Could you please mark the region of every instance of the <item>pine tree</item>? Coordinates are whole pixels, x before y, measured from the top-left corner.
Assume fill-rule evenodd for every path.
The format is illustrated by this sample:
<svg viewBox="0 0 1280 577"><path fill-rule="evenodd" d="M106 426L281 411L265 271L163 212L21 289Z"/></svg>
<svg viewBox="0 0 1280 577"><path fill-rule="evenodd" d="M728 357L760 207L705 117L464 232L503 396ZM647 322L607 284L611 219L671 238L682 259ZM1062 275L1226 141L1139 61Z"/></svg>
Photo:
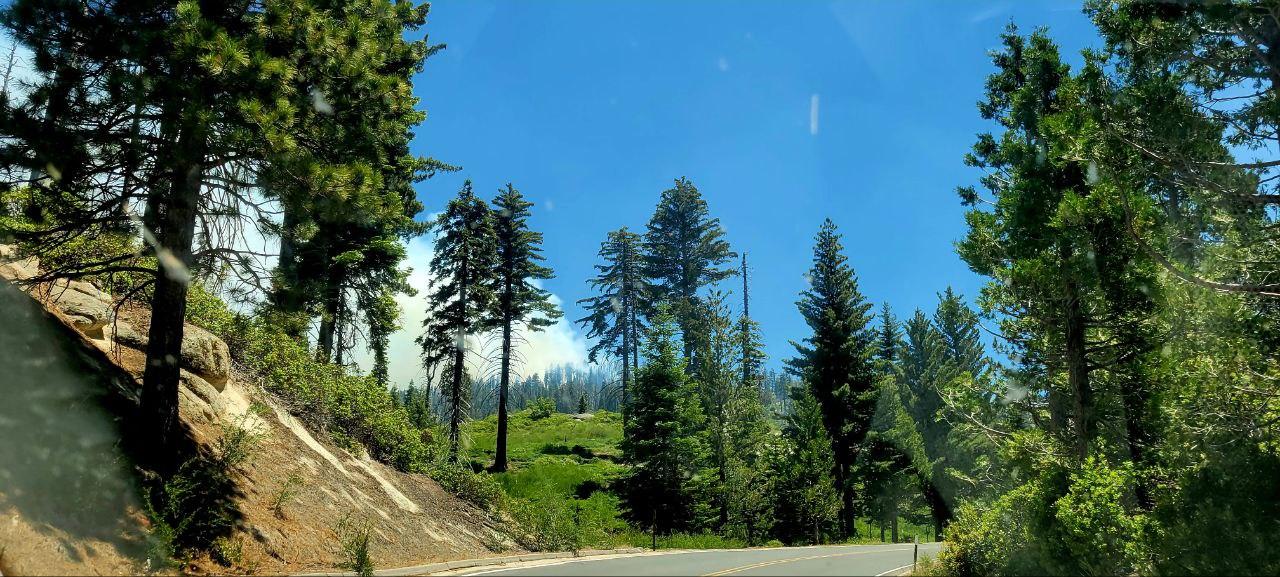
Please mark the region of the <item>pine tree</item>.
<svg viewBox="0 0 1280 577"><path fill-rule="evenodd" d="M24 102L5 101L0 130L5 136L0 162L10 173L30 175L5 182L6 188L27 187L30 192L27 213L42 215L14 233L33 253L43 254L76 237L92 238L110 229L146 239L143 250L156 259L149 273L134 263L132 248L102 257L85 255L44 274L44 279L124 272L149 274L139 283L149 290L151 311L140 407L155 463L164 474L177 463L179 365L189 284L222 273L254 283L262 272L252 251L238 249L235 240L246 225L263 229L270 220L264 199L279 200L270 190L256 191L255 171L265 166L309 164L331 170L338 167L315 158L293 137L306 107L308 77L297 74L296 63L318 57L339 33L311 22L338 16L336 9L302 0L257 5L185 2L140 4L109 1L88 11L79 3L26 0L8 5L0 18L16 39L34 51L39 79ZM315 19L291 18L298 12L317 14ZM357 156L340 164L358 164L368 159Z"/></svg>
<svg viewBox="0 0 1280 577"><path fill-rule="evenodd" d="M864 474L863 480L869 493L868 504L872 514L880 520L881 541L884 541L885 523L889 525L891 542L899 542L899 519L914 509L925 493L931 467L923 442L916 428L917 424L904 404L902 388L894 377L888 376L879 381L876 411L866 443L867 447L860 468Z"/></svg>
<svg viewBox="0 0 1280 577"><path fill-rule="evenodd" d="M363 316L368 333L394 332L374 323L396 323L398 316L375 310L384 294L413 294L406 281L407 271L398 270L406 255L402 242L425 232L425 226L414 218L423 209L413 185L441 171L457 168L409 153L412 128L426 117L410 87L413 76L442 45L429 45L426 39L407 41L405 31L415 31L426 21L427 5L370 3L345 7L341 19L316 23L317 27L333 27L343 54L301 61L299 73L315 80L308 89L312 104L304 109L296 131L311 160L267 166L261 177L262 185L282 199L283 221L275 232L280 238L280 260L274 275L271 302L285 331L301 340L313 316L319 316L316 357L323 362L343 364ZM327 167L344 159L362 159L337 171ZM378 341L369 338L369 348L377 354ZM334 193L316 194L333 187Z"/></svg>
<svg viewBox="0 0 1280 577"><path fill-rule="evenodd" d="M598 275L590 281L591 287L600 294L577 301L587 309L588 315L575 322L588 327L587 338L595 340L588 352L590 362L595 363L603 352L620 360L622 367L620 390L620 407L625 425L629 415L629 399L628 390L638 365L639 337L643 328L641 310L650 295L650 290L644 279L640 236L624 228L610 232L598 253L604 264L595 265Z"/></svg>
<svg viewBox="0 0 1280 577"><path fill-rule="evenodd" d="M832 455L832 442L827 433L823 412L817 400L805 385L792 388L792 408L783 431L783 448L773 460L775 511L776 519L773 531L785 542L792 544L804 542L819 544L837 528L841 506L841 498L832 475L837 466Z"/></svg>
<svg viewBox="0 0 1280 577"><path fill-rule="evenodd" d="M562 312L550 301L551 293L533 285L531 281L549 279L555 277L551 269L538 263L544 259L541 253L542 234L529 229L527 222L533 203L529 202L509 183L493 202L496 234L497 264L495 271L496 297L495 306L489 313L489 323L501 330L501 359L496 450L493 468L497 472L505 471L507 466L507 412L513 353L513 340L521 327L535 332L552 325L562 316Z"/></svg>
<svg viewBox="0 0 1280 577"><path fill-rule="evenodd" d="M408 386L403 392L401 403L409 416L411 424L420 429L427 429L433 422L430 406L430 387L418 387L411 381Z"/></svg>
<svg viewBox="0 0 1280 577"><path fill-rule="evenodd" d="M729 247L718 219L709 217L707 204L691 181L683 177L676 180L674 187L663 192L644 236L645 275L654 282L653 297L658 301L670 303L682 336L685 357L689 359L691 370L697 371L699 364L696 354L699 339L706 336L697 296L701 288L733 276L738 271L724 266L737 256Z"/></svg>
<svg viewBox="0 0 1280 577"><path fill-rule="evenodd" d="M1041 30L1023 38L1012 25L1003 36L1004 49L992 55L998 70L989 77L987 98L978 105L983 117L1000 122L1005 132L998 137L982 133L965 163L989 171L981 185L995 197L989 208L978 206L979 194L972 186L959 189L963 202L973 207L966 215L970 232L957 246L960 256L977 272L994 279L984 290L985 312L1001 318L1000 332L1017 364L1015 376L1034 388L1031 397L1046 399L1048 432L1064 447L1069 447L1075 462L1083 462L1099 434L1100 403L1112 388L1132 394L1128 402L1136 407L1145 405L1151 391L1137 364L1151 348L1146 336L1158 327L1149 321L1158 285L1154 265L1127 234L1125 202L1114 197L1129 187L1124 170L1114 172L1098 165L1082 147L1096 141L1096 122L1087 109L1100 71L1094 63L1075 76L1061 60L1057 46ZM1118 387L1121 378L1136 379L1134 384Z"/></svg>
<svg viewBox="0 0 1280 577"><path fill-rule="evenodd" d="M933 316L933 323L939 334L945 349L946 361L954 366L956 373L966 373L975 378L983 377L989 364L979 331L977 314L965 304L964 299L949 287L939 296L937 308Z"/></svg>
<svg viewBox="0 0 1280 577"><path fill-rule="evenodd" d="M646 348L647 363L637 373L634 394L631 401L631 418L626 425L620 446L624 462L631 468L621 483L621 497L629 519L638 526L652 525L659 532L690 530L698 520L698 491L692 479L701 470L707 451L701 432L704 422L697 391L684 372L684 360L680 358L675 339L676 322L663 303L655 310Z"/></svg>
<svg viewBox="0 0 1280 577"><path fill-rule="evenodd" d="M742 370L742 376L741 383L746 384L753 384L758 388L763 383L764 377L763 371L766 360L760 331L759 324L750 317L747 257L745 251L742 255L741 270L743 285L743 304L737 327L740 341L738 345L741 352L740 366Z"/></svg>
<svg viewBox="0 0 1280 577"><path fill-rule="evenodd" d="M947 360L947 343L925 314L919 310L905 323L905 341L901 354L899 379L904 389L906 410L922 443L915 465L922 476L922 488L934 521L936 538L941 538L943 525L950 521L956 492L952 479L945 472L951 465L951 426L941 413L944 407L940 391L952 379L958 376L955 366Z"/></svg>
<svg viewBox="0 0 1280 577"><path fill-rule="evenodd" d="M898 322L892 313L890 306L887 302L882 304L880 315L880 325L878 333L878 343L877 360L881 367L881 373L890 375L894 374L894 367L898 359L898 351L902 343L902 332Z"/></svg>
<svg viewBox="0 0 1280 577"><path fill-rule="evenodd" d="M729 500L728 523L731 532L741 534L748 543L758 543L771 528L773 515L771 497L772 485L766 460L771 434L765 402L763 365L765 360L758 324L743 313L739 318L735 331L738 340L736 344L744 367L742 378L735 383L728 409L728 448L729 462L726 494L734 496Z"/></svg>
<svg viewBox="0 0 1280 577"><path fill-rule="evenodd" d="M448 374L442 386L448 415L450 458L458 459L462 423L466 417L470 383L467 369L468 337L491 327L487 315L495 303L495 271L498 255L492 214L487 205L473 193L471 183L467 180L457 196L436 219L433 225L436 234L435 253L431 261L432 283L428 296L430 304L425 332L419 341L423 348L424 364L428 372L442 371Z"/></svg>
<svg viewBox="0 0 1280 577"><path fill-rule="evenodd" d="M734 331L725 302L726 294L714 289L706 298L698 301L703 311L698 315L705 320L707 335L700 343L697 353L704 362L697 380L702 409L707 418L706 434L712 465L716 470L715 505L718 515L715 525L723 531L729 521L730 500L728 479L733 451L731 428L738 424L734 412L735 399L742 387L737 361L741 358L735 344L741 334Z"/></svg>
<svg viewBox="0 0 1280 577"><path fill-rule="evenodd" d="M868 328L870 305L859 291L855 274L847 262L836 226L828 219L824 223L816 237L812 270L808 273L811 287L803 292L797 306L813 334L801 344L793 342L798 356L788 362L788 366L810 389L822 410L824 423L831 440L836 465L834 473L837 490L841 493L844 530L847 535L856 535L856 504L854 468L873 417L878 394L873 359L875 353L874 332Z"/></svg>

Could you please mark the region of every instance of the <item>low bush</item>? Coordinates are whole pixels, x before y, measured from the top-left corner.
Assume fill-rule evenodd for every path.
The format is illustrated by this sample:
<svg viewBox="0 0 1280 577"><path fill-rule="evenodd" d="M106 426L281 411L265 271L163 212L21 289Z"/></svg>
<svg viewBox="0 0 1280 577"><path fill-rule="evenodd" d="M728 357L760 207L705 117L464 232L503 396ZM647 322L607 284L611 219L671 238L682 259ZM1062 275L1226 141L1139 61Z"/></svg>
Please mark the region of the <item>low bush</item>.
<svg viewBox="0 0 1280 577"><path fill-rule="evenodd" d="M211 331L226 341L236 361L244 368L260 377L265 388L282 399L298 417L315 430L328 432L335 442L348 448L364 448L374 458L407 472L427 472L431 458L429 448L422 440L421 431L411 423L408 414L394 401L390 392L372 377L352 374L345 368L317 361L307 347L276 329L266 318L258 317L250 318L231 312L222 300L195 286L189 296L188 320Z"/></svg>
<svg viewBox="0 0 1280 577"><path fill-rule="evenodd" d="M225 425L214 451L188 460L164 481L154 480L144 488L143 507L151 526L147 562L155 569L166 567L175 559L183 558L197 551L209 551L221 562L232 562L232 543L226 540L241 514L234 499L236 487L232 476L235 470L251 458L261 438L259 434L246 428L242 420Z"/></svg>
<svg viewBox="0 0 1280 577"><path fill-rule="evenodd" d="M340 520L335 530L340 544L342 559L339 564L339 568L355 573L358 577L369 577L373 575L374 567L370 551L372 528L369 522L364 520L356 520L348 515Z"/></svg>
<svg viewBox="0 0 1280 577"><path fill-rule="evenodd" d="M429 474L435 480L447 491L485 510L492 510L502 506L504 495L502 487L489 475L482 473L477 473L460 464L439 463L430 469Z"/></svg>
<svg viewBox="0 0 1280 577"><path fill-rule="evenodd" d="M556 412L556 405L552 399L543 397L535 400L529 404L528 408L529 414L529 418L535 420L539 420L547 418Z"/></svg>

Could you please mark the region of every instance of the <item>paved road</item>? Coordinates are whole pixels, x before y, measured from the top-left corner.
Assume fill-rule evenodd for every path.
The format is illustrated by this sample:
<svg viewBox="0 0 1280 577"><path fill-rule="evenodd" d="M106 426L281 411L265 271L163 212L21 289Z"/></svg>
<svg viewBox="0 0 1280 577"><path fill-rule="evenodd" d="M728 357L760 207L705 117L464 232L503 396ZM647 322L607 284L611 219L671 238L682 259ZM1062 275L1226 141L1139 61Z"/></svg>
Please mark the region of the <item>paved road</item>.
<svg viewBox="0 0 1280 577"><path fill-rule="evenodd" d="M883 545L831 546L666 553L659 552L597 559L587 558L550 562L533 566L486 569L465 573L469 575L597 575L621 576L638 575L672 576L691 575L712 577L725 576L808 575L876 575L899 574L911 568L913 544ZM935 556L940 549L940 543L920 544L920 555Z"/></svg>

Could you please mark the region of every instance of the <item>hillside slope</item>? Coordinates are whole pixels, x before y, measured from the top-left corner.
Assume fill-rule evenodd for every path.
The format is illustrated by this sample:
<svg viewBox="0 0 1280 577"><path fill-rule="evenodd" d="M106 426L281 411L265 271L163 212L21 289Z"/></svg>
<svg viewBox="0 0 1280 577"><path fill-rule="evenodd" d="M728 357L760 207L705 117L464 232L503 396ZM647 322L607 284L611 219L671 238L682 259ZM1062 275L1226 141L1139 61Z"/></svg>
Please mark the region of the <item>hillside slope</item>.
<svg viewBox="0 0 1280 577"><path fill-rule="evenodd" d="M110 298L86 283L26 287L25 295L6 281L0 281L0 321L14 329L0 332L0 397L6 400L0 414L0 526L0 571L7 575L38 573L117 574L149 570L147 555L152 548L141 503L139 474L130 463L122 422L130 410L143 364L139 335L145 335L145 310L116 311ZM490 514L449 494L426 475L408 474L339 448L305 427L251 379L230 367L223 344L193 328L197 346L183 348L184 379L180 396L182 420L198 446L211 451L227 429L241 428L259 434L247 461L232 474L235 486L230 497L239 518L227 541L236 551L236 569L268 573L332 569L342 560L337 527L345 520L368 524L372 534L371 551L376 567L389 567L484 556L517 549ZM31 276L39 263L4 261L0 249L0 277L11 280ZM198 560L189 570L227 571L208 560ZM294 494L276 508L281 491Z"/></svg>

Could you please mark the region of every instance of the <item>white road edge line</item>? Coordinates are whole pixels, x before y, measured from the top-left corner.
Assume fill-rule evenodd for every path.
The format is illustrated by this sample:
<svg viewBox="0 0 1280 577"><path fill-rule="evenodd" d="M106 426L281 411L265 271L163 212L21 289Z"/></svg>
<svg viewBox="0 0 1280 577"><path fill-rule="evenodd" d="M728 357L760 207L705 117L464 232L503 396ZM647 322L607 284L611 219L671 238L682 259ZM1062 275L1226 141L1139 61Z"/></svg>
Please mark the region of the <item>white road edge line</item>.
<svg viewBox="0 0 1280 577"><path fill-rule="evenodd" d="M875 577L882 577L890 575L896 573L896 572L913 566L915 564L908 564L900 567L894 568L883 572L876 575Z"/></svg>

